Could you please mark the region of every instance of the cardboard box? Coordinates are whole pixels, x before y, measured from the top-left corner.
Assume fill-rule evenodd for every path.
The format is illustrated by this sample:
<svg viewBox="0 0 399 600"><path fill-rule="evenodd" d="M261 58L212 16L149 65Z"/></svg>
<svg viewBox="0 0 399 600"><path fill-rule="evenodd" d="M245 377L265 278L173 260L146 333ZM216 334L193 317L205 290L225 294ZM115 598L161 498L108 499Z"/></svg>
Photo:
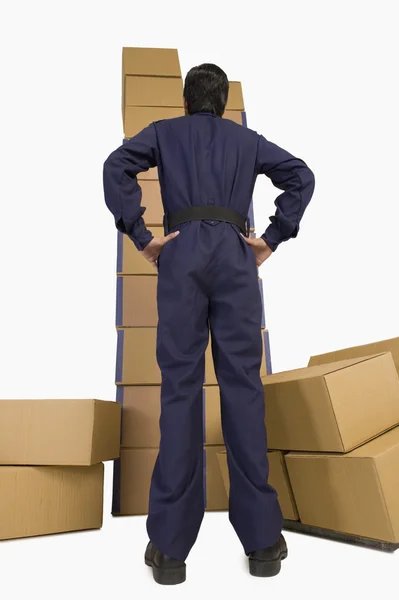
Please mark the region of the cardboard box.
<svg viewBox="0 0 399 600"><path fill-rule="evenodd" d="M266 421L268 433L268 441L270 449L328 452L347 452L394 426L399 422L399 379L391 355L387 353L371 357L350 360L286 372L268 376L263 379L266 403Z"/></svg>
<svg viewBox="0 0 399 600"><path fill-rule="evenodd" d="M151 77L176 78L181 79L181 72L177 49L130 48L125 47L122 53L122 117L125 122L126 112L127 80L129 76L138 76Z"/></svg>
<svg viewBox="0 0 399 600"><path fill-rule="evenodd" d="M160 441L159 421L160 417L160 386L118 386L117 391L117 399L123 408L122 431L121 447L126 448L158 448ZM208 386L203 389L204 445L220 445L224 444L221 426L220 401L220 395L218 386Z"/></svg>
<svg viewBox="0 0 399 600"><path fill-rule="evenodd" d="M95 400L0 400L0 465L58 465L79 466L90 465L119 457L121 409L118 403Z"/></svg>
<svg viewBox="0 0 399 600"><path fill-rule="evenodd" d="M141 205L147 208L143 216L147 227L152 226L163 227L164 212L159 181L141 180L140 182L140 186L142 190L142 198Z"/></svg>
<svg viewBox="0 0 399 600"><path fill-rule="evenodd" d="M373 343L335 351L324 354L312 356L309 362L309 366L320 365L347 359L361 358L362 357L387 352L391 352L396 368L399 374L399 337Z"/></svg>
<svg viewBox="0 0 399 600"><path fill-rule="evenodd" d="M366 538L399 543L399 428L396 428L370 442L345 455L301 454L287 454L286 462L298 509L301 523Z"/></svg>
<svg viewBox="0 0 399 600"><path fill-rule="evenodd" d="M112 513L116 515L144 515L148 513L149 493L152 473L158 453L158 449L147 449L122 449L120 461L116 461L114 475L114 489ZM222 450L223 446L209 446L204 449L204 487L206 510L227 510L227 497L217 459L217 453Z"/></svg>
<svg viewBox="0 0 399 600"><path fill-rule="evenodd" d="M153 122L161 120L180 117L184 116L184 108L160 107L147 107L125 106L124 131L125 138L132 138Z"/></svg>
<svg viewBox="0 0 399 600"><path fill-rule="evenodd" d="M156 327L158 322L157 299L157 278L149 275L128 275L126 276L117 276L116 327ZM263 304L262 282L259 278L259 286ZM263 309L261 327L265 328L265 318Z"/></svg>
<svg viewBox="0 0 399 600"><path fill-rule="evenodd" d="M148 77L127 76L125 80L125 100L126 106L183 107L183 82L181 78L159 77Z"/></svg>
<svg viewBox="0 0 399 600"><path fill-rule="evenodd" d="M267 453L269 464L269 483L277 492L280 505L284 519L289 520L298 520L299 518L297 509L286 467L283 453L276 451ZM226 450L217 454L219 466L227 495L229 495L230 485Z"/></svg>
<svg viewBox="0 0 399 600"><path fill-rule="evenodd" d="M141 327L139 328L133 328L119 329L118 333L116 372L116 383L120 385L159 385L161 382L161 375L156 358L156 346L157 328ZM205 353L205 379L204 383L207 385L217 385L217 381L212 358L211 344L209 343ZM261 368L261 376L266 375L266 365L265 348ZM268 331L262 334L263 341L267 344Z"/></svg>
<svg viewBox="0 0 399 600"><path fill-rule="evenodd" d="M130 47L124 47L122 55L123 67L123 75L175 77L181 78L181 71L179 61L178 53L177 49L146 48Z"/></svg>
<svg viewBox="0 0 399 600"><path fill-rule="evenodd" d="M117 274L124 275L157 275L157 271L142 255L136 248L133 242L128 237L128 236L118 232L117 261ZM150 227L152 234L156 237L164 235L164 229L160 227Z"/></svg>
<svg viewBox="0 0 399 600"><path fill-rule="evenodd" d="M207 446L204 450L205 472L205 486L206 492L205 507L207 511L213 511L228 510L228 499L219 465L218 454L226 448L221 445L217 446Z"/></svg>
<svg viewBox="0 0 399 600"><path fill-rule="evenodd" d="M0 466L0 539L2 540L89 529L97 529L102 526L103 504L103 482L104 470L103 463L88 467L50 467Z"/></svg>
<svg viewBox="0 0 399 600"><path fill-rule="evenodd" d="M117 296L116 327L156 327L158 322L157 299L157 278L149 275L127 275L129 276L117 276Z"/></svg>
<svg viewBox="0 0 399 600"><path fill-rule="evenodd" d="M136 135L151 123L156 121L180 117L184 116L184 109L175 107L149 107L125 106L124 131L125 138L130 138ZM223 118L231 120L240 125L244 124L242 111L226 110L223 116Z"/></svg>
<svg viewBox="0 0 399 600"><path fill-rule="evenodd" d="M240 125L244 124L243 118L243 114L241 111L231 110L226 110L223 116L223 118L234 121L236 123Z"/></svg>
<svg viewBox="0 0 399 600"><path fill-rule="evenodd" d="M240 82L229 82L229 90L228 101L226 107L227 110L245 111L242 89L242 86Z"/></svg>

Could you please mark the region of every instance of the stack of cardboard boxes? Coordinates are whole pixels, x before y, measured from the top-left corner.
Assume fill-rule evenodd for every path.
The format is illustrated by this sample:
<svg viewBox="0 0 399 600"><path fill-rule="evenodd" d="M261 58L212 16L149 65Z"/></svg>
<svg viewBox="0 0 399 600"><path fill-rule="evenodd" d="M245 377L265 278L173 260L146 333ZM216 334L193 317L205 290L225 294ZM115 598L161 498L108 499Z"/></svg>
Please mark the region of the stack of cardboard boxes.
<svg viewBox="0 0 399 600"><path fill-rule="evenodd" d="M274 452L269 453L271 460L271 484L275 486L279 494L287 527L319 534L329 536L329 532L341 534L341 538L358 541L379 541L394 545L399 543L399 379L397 369L399 365L399 339L311 358L308 368L263 377L265 392L269 448L279 452L284 478L277 479ZM228 477L225 457L220 455L220 463L226 482ZM287 496L292 503L291 516L287 506ZM289 522L298 519L299 526Z"/></svg>
<svg viewBox="0 0 399 600"><path fill-rule="evenodd" d="M113 515L147 514L150 481L159 446L159 430L161 374L156 361L157 309L156 295L157 272L141 255L127 236L119 233L117 257L117 299L116 322L118 336L116 369L117 401L122 405L122 447L120 460L115 462ZM122 111L126 141L153 121L183 116L183 83L177 50L167 49L123 48L123 61ZM226 509L228 503L216 456L224 448L220 420L219 392L209 343L206 353L206 370L203 391L204 420L205 426L204 441L206 510ZM157 170L153 169L138 176L142 191L142 205L147 208L143 218L155 237L164 235L163 222L164 215ZM240 82L231 82L226 117L242 125L246 124L241 86ZM268 333L263 319L264 357L262 367L262 375L271 372L271 366ZM248 217L253 235L253 203ZM262 294L262 281L258 281Z"/></svg>
<svg viewBox="0 0 399 600"><path fill-rule="evenodd" d="M71 531L101 528L103 515L103 482L104 472L103 461L114 459L119 455L120 423L120 408L117 403L92 400L1 400L0 408L0 540Z"/></svg>

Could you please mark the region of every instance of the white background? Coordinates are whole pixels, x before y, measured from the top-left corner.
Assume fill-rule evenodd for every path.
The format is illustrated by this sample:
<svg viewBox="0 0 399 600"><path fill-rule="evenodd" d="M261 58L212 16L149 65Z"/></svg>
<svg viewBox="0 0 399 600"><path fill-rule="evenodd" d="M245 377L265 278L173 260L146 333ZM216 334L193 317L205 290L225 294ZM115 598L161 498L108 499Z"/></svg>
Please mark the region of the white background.
<svg viewBox="0 0 399 600"><path fill-rule="evenodd" d="M1 373L0 398L83 397L114 398L116 232L102 198L102 163L122 139L120 104L122 46L178 47L183 73L196 63L215 62L224 68L230 79L242 81L249 126L305 160L316 174L316 193L304 218L298 239L283 245L261 270L274 371L305 366L311 354L399 335L397 267L398 261L398 122L396 1L261 1L197 3L170 1L6 1L0 5L0 139ZM113 519L109 516L111 479L108 466L104 530L95 532L0 544L3 595L9 599L26 597L63 598L171 597L192 597L253 594L285 598L349 597L351 591L367 599L396 588L397 557L288 534L290 554L280 577L270 582L246 576L239 547L224 515L207 515L198 543L189 558L188 583L173 590L156 587L141 561L146 539L143 518ZM259 235L266 228L277 192L266 179L258 182L255 197L256 230Z"/></svg>

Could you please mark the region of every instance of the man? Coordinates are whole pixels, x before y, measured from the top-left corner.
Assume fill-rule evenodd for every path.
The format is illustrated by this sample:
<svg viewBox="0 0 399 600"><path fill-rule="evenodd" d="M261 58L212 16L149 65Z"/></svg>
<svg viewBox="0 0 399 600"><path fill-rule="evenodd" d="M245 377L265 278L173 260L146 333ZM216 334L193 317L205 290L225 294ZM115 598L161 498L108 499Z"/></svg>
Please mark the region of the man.
<svg viewBox="0 0 399 600"><path fill-rule="evenodd" d="M297 236L300 221L314 191L314 176L306 164L251 130L222 117L227 102L229 85L226 74L215 65L205 64L191 70L186 77L184 89L185 116L153 123L110 155L104 165L104 187L106 204L113 214L118 230L128 235L138 249L158 270L158 323L157 358L162 375L160 428L161 436L159 452L152 478L147 525L150 540L145 555L145 563L152 567L155 580L163 585L184 582L186 575L185 560L196 539L204 515L202 392L206 349L211 331L213 359L220 391L223 432L227 451L230 480L229 516L248 556L251 575L268 577L277 574L288 551L282 534L282 517L275 490L268 483L268 471L264 395L260 375L262 351L261 330L261 305L257 269L282 242ZM246 219L257 174L266 174L283 193L276 200L277 211L260 239L249 239ZM165 237L154 238L145 225L137 174L157 165L165 215Z"/></svg>

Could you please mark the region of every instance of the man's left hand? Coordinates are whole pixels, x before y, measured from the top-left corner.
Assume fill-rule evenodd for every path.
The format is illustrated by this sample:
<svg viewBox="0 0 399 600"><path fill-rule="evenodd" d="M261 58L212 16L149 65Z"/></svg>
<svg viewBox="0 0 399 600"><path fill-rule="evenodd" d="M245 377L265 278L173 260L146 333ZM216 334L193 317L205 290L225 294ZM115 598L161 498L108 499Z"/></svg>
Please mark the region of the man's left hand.
<svg viewBox="0 0 399 600"><path fill-rule="evenodd" d="M273 253L271 249L263 239L264 238L249 238L242 236L248 245L252 247L256 258L256 263L259 268Z"/></svg>

